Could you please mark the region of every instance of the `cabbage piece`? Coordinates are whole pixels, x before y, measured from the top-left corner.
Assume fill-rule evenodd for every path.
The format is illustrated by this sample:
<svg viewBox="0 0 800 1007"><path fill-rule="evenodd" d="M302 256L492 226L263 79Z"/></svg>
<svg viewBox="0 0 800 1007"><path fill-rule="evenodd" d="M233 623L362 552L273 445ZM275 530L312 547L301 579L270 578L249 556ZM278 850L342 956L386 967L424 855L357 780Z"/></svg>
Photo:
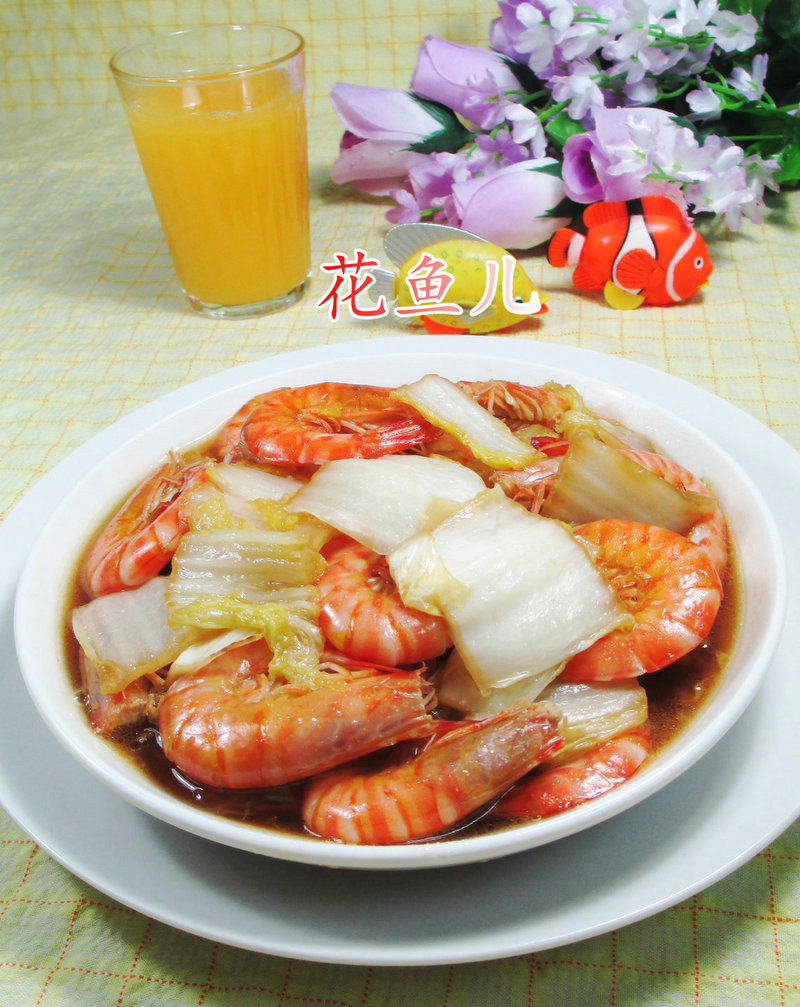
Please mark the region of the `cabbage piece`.
<svg viewBox="0 0 800 1007"><path fill-rule="evenodd" d="M324 643L317 622L319 605L315 588L280 589L273 594L271 600L255 603L235 596L202 598L173 612L171 619L174 624L214 630L244 629L263 637L273 654L269 666L269 675L285 678L289 682L302 682L306 684L321 684L327 677L319 669L319 658Z"/></svg>
<svg viewBox="0 0 800 1007"><path fill-rule="evenodd" d="M549 684L563 670L564 662L552 668L527 676L508 686L490 689L484 696L468 672L458 651L454 647L439 674L437 685L437 695L440 703L462 713L469 719L483 719L491 717L516 704L526 705L533 702Z"/></svg>
<svg viewBox="0 0 800 1007"><path fill-rule="evenodd" d="M185 503L184 513L192 531L213 531L253 529L280 531L293 531L302 536L314 548L319 549L333 533L332 529L308 515L289 512L286 505L292 499L292 495L285 495L279 499L267 498L247 499L234 493L220 490L206 482L192 490Z"/></svg>
<svg viewBox="0 0 800 1007"><path fill-rule="evenodd" d="M73 610L71 620L75 637L96 671L103 695L117 693L142 676L160 669L171 662L198 634L194 625L170 625L165 597L168 585L168 577L155 577L139 588L101 596Z"/></svg>
<svg viewBox="0 0 800 1007"><path fill-rule="evenodd" d="M346 459L330 462L322 467L288 505L290 511L310 514L343 532L379 553L387 553L412 535L433 527L487 488L478 474L464 466L447 458L406 455L390 455L373 459Z"/></svg>
<svg viewBox="0 0 800 1007"><path fill-rule="evenodd" d="M189 532L183 537L173 558L166 603L172 612L203 598L235 595L257 602L270 585L298 585L312 583L322 572L325 563L319 553L306 542L303 535L292 532L277 532L255 529L240 529L204 532Z"/></svg>
<svg viewBox="0 0 800 1007"><path fill-rule="evenodd" d="M581 436L589 436L611 447L618 448L631 448L650 452L655 450L651 440L644 434L632 430L618 421L608 419L597 415L584 406L582 402L577 402L558 419L556 427L563 437L571 441Z"/></svg>
<svg viewBox="0 0 800 1007"><path fill-rule="evenodd" d="M538 451L515 435L501 420L494 416L454 383L440 376L431 374L410 385L402 386L391 393L393 397L413 407L428 421L456 438L479 460L494 469L523 469L541 457Z"/></svg>
<svg viewBox="0 0 800 1007"><path fill-rule="evenodd" d="M584 434L576 439L563 459L541 510L543 516L575 524L608 518L614 518L660 526L684 535L699 519L708 516L717 506L715 499L693 492L680 490L620 452Z"/></svg>
<svg viewBox="0 0 800 1007"><path fill-rule="evenodd" d="M484 492L437 527L402 544L388 556L390 571L406 604L440 611L449 623L457 649L481 693L513 683L556 666L630 619L580 544L563 524L535 516L496 489Z"/></svg>
<svg viewBox="0 0 800 1007"><path fill-rule="evenodd" d="M585 683L562 682L556 678L540 695L540 700L554 702L564 713L561 732L566 743L551 762L555 763L568 761L577 754L593 748L602 742L639 726L647 720L648 708L646 692L636 680L626 680L617 682Z"/></svg>
<svg viewBox="0 0 800 1007"><path fill-rule="evenodd" d="M261 468L243 463L220 463L208 467L206 475L208 480L219 489L247 501L260 500L279 500L294 493L304 485L301 481L285 476L276 475Z"/></svg>
<svg viewBox="0 0 800 1007"><path fill-rule="evenodd" d="M184 649L175 659L170 666L165 679L165 684L169 685L180 675L194 673L206 665L225 650L256 639L257 635L248 630L242 629L233 629L219 632L213 632Z"/></svg>

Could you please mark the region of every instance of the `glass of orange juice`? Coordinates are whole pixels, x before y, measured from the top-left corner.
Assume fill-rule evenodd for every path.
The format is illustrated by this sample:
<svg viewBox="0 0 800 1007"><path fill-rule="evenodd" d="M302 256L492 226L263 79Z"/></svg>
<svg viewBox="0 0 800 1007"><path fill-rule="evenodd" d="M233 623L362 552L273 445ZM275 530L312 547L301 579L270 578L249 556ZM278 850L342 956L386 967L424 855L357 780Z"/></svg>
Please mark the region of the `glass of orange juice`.
<svg viewBox="0 0 800 1007"><path fill-rule="evenodd" d="M286 307L302 297L310 272L308 168L304 92L304 39L291 29L262 23L189 28L122 49L110 62L140 158L181 285L195 310L214 317L253 317Z"/></svg>

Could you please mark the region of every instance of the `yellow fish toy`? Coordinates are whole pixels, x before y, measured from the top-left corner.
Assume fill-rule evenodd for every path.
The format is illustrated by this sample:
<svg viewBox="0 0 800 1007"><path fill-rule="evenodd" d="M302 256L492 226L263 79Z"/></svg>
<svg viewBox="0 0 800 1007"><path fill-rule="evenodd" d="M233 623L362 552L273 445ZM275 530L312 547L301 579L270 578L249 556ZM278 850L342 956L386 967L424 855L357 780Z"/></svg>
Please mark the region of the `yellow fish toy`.
<svg viewBox="0 0 800 1007"><path fill-rule="evenodd" d="M384 245L387 256L397 268L397 272L372 268L373 283L366 292L378 304L383 297L399 319L409 322L421 322L429 333L464 333L481 334L503 330L519 322L525 317L546 313L545 298L534 285L519 263L509 252L469 232L453 227L432 223L408 223L393 227L385 236Z"/></svg>

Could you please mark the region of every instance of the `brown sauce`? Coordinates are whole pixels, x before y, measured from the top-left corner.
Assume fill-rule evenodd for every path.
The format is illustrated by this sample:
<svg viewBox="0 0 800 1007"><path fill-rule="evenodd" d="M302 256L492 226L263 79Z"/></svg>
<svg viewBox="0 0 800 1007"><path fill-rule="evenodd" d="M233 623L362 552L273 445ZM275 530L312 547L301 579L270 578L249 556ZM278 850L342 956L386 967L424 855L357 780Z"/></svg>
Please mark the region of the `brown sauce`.
<svg viewBox="0 0 800 1007"><path fill-rule="evenodd" d="M152 726L124 728L108 737L108 741L154 783L182 802L229 819L290 834L309 836L300 816L300 800L305 781L262 790L220 790L189 779L162 754L158 730ZM648 697L648 720L652 733L654 754L675 739L713 693L723 675L726 662L735 641L740 607L740 585L735 556L730 551L723 603L708 638L695 650L670 666L638 679ZM80 587L76 569L72 589L64 607L64 652L78 702L89 710L83 693L78 661L79 648L71 631L69 612L89 600ZM483 808L456 824L451 831L432 839L483 834L510 827L508 822L492 819L490 808ZM379 769L396 754L378 752L359 760L361 770ZM198 445L182 455L188 461L201 456L206 445ZM408 743L408 755L413 754L412 743Z"/></svg>

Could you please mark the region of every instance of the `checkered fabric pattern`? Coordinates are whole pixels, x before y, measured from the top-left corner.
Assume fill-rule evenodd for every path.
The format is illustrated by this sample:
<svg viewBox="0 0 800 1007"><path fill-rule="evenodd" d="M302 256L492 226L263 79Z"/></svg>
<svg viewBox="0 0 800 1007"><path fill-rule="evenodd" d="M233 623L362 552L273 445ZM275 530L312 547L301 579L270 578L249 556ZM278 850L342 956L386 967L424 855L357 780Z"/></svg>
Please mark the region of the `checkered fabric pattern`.
<svg viewBox="0 0 800 1007"><path fill-rule="evenodd" d="M397 333L388 319L333 322L315 306L329 284L318 270L302 304L278 316L234 323L198 318L185 308L106 64L111 52L156 30L203 22L280 21L301 31L308 43L313 264L359 247L380 256L386 204L339 190L327 179L341 130L326 97L335 80L386 86L407 86L418 44L427 33L484 46L496 7L488 0L410 0L406 4L357 0L5 0L0 6L0 312L0 425L3 431L1 518L50 467L97 431L138 406L176 387L219 370L287 350ZM483 1004L702 1005L800 1005L800 826L796 825L728 879L647 921L566 948L491 963L407 970L316 965L247 953L177 932L106 898L56 864L0 810L0 1005L27 1005L307 1005L378 1007L406 1002L411 988L420 1007ZM595 299L574 296L566 272L555 272L538 253L523 259L531 278L551 294L549 315L518 330L516 338L581 346L634 359L687 379L733 402L800 448L800 342L796 322L800 304L796 274L800 198L782 197L764 225L710 238L715 274L703 298L676 310L613 312Z"/></svg>

